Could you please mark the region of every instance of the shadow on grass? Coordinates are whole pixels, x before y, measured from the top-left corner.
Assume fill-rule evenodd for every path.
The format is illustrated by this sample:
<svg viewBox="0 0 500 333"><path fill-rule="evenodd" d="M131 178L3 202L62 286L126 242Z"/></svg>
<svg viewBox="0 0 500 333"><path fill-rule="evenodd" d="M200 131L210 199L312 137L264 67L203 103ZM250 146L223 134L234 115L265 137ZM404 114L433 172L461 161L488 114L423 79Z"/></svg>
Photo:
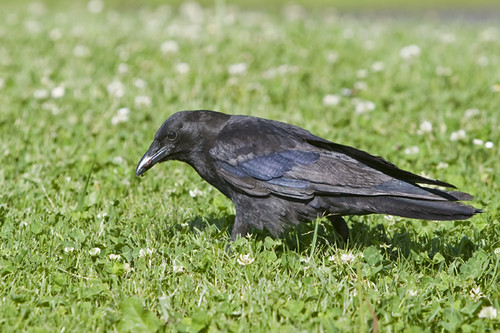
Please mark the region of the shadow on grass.
<svg viewBox="0 0 500 333"><path fill-rule="evenodd" d="M419 235L418 231L399 226L391 236L382 223L372 226L357 220L358 218L352 219L346 218L350 231L350 237L348 243L344 242L338 235L329 221L325 218L319 221L316 245L316 250L325 253L331 247L342 249L357 249L362 250L370 246L387 247L390 259L395 260L401 256L408 258L413 253L426 253L432 259L436 253L440 253L448 263L459 257L466 262L480 246L475 244L465 236L453 244L437 235L431 238ZM285 251L293 251L308 255L313 245L315 222L302 223L295 227L288 230L280 238L283 244L275 249L278 254ZM215 237L227 242L234 223L234 215L226 214L217 217L213 214L207 217L198 216L189 223L189 227L192 231L197 230L204 231L207 227L214 226L218 232ZM266 237L272 237L269 232L253 228L249 232L256 241L264 241ZM360 217L365 220L370 217Z"/></svg>

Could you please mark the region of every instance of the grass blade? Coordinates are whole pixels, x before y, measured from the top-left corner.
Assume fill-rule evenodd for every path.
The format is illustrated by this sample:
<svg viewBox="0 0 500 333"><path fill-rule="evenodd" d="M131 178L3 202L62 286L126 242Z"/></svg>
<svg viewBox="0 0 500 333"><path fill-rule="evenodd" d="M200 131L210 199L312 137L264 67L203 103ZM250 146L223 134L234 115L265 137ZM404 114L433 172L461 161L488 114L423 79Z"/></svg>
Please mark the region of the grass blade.
<svg viewBox="0 0 500 333"><path fill-rule="evenodd" d="M83 208L85 198L88 186L93 170L95 164L95 160L94 160L88 173L86 181L83 189L80 193L78 201L78 205L76 211L81 211Z"/></svg>

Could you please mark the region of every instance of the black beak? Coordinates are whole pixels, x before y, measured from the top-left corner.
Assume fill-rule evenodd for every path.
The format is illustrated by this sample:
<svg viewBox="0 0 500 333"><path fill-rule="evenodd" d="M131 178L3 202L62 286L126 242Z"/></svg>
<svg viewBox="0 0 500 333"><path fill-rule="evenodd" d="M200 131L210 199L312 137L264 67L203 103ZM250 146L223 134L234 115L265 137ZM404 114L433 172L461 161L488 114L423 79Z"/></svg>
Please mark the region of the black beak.
<svg viewBox="0 0 500 333"><path fill-rule="evenodd" d="M136 169L136 176L142 176L145 172L151 168L157 163L163 161L168 154L167 147L160 147L154 142L149 149L144 155L139 162Z"/></svg>

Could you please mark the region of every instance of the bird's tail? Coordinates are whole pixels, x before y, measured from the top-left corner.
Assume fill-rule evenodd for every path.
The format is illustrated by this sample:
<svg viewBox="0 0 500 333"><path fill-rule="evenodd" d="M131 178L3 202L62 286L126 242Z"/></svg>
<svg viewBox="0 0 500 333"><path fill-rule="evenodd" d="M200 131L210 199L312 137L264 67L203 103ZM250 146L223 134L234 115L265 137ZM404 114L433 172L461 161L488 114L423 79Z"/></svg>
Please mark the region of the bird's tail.
<svg viewBox="0 0 500 333"><path fill-rule="evenodd" d="M388 200L379 200L374 205L380 213L384 213L390 215L394 215L403 217L430 220L464 220L469 218L476 214L481 212L481 210L469 205L467 205L454 201L434 201L418 199L395 197Z"/></svg>
<svg viewBox="0 0 500 333"><path fill-rule="evenodd" d="M357 214L383 214L399 216L409 218L429 220L465 220L482 211L472 206L463 204L456 201L445 201L418 199L404 197L382 196L369 196L359 197L342 197L343 203L351 207L351 210L355 206L358 210Z"/></svg>

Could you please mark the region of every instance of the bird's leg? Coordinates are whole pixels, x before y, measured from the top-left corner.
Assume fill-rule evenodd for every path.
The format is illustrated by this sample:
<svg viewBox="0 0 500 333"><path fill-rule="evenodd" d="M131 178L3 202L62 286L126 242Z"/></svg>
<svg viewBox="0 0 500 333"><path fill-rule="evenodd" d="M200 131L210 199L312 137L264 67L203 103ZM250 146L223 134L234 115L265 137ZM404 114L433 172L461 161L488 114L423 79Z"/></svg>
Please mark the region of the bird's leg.
<svg viewBox="0 0 500 333"><path fill-rule="evenodd" d="M235 218L235 220L233 228L231 234L230 241L227 245L226 247L226 251L230 256L232 253L230 246L231 242L235 241L237 238L246 236L248 232L248 225L242 221L241 217L237 214Z"/></svg>
<svg viewBox="0 0 500 333"><path fill-rule="evenodd" d="M248 231L248 225L244 222L240 216L241 215L236 214L235 220L230 239L231 242L236 240L237 237L244 237L247 235Z"/></svg>
<svg viewBox="0 0 500 333"><path fill-rule="evenodd" d="M349 229L346 222L345 221L342 217L343 216L333 215L329 215L331 216L327 216L327 217L331 222L335 230L340 236L343 240L346 243L349 237Z"/></svg>

